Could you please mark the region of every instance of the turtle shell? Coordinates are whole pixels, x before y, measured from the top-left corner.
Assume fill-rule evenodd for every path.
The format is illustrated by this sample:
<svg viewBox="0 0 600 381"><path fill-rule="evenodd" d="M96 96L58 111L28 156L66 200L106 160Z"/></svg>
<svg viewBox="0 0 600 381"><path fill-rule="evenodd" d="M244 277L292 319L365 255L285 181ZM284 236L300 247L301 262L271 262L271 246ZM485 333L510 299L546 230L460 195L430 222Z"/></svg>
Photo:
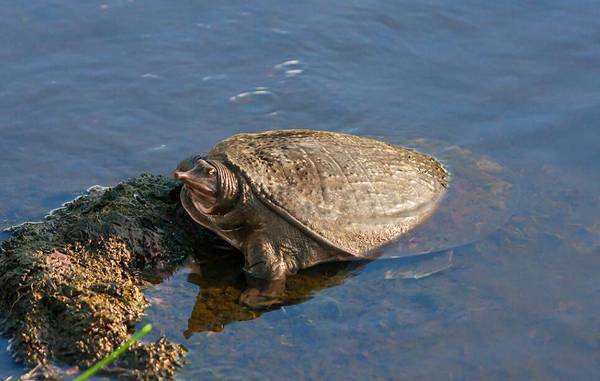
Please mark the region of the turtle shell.
<svg viewBox="0 0 600 381"><path fill-rule="evenodd" d="M441 164L427 155L372 139L339 133L305 130L281 130L252 134L237 134L221 142L208 154L208 158L222 161L243 175L255 194L265 204L316 239L355 256L362 256L387 242L397 238L419 224L432 213L447 186L448 174Z"/></svg>
<svg viewBox="0 0 600 381"><path fill-rule="evenodd" d="M403 137L392 136L385 136L388 141L402 141L402 145L433 154L452 174L452 182L440 203L435 214L425 222L384 250L386 258L394 258L419 255L450 250L476 242L499 229L512 215L519 202L519 184L518 175L498 162L493 158L447 142L428 139L420 139L408 140Z"/></svg>

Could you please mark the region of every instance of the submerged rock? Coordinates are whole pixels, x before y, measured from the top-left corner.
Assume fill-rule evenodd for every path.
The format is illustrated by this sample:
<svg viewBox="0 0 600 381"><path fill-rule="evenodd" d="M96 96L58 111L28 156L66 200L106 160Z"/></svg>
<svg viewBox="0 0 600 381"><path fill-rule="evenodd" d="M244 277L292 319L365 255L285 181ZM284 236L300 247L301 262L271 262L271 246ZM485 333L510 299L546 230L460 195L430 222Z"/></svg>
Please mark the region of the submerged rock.
<svg viewBox="0 0 600 381"><path fill-rule="evenodd" d="M212 235L191 223L178 202L178 183L160 176L142 175L113 187L97 192L90 192L49 215L43 223L27 223L14 228L12 236L0 244L0 329L11 338L11 350L15 358L30 367L43 366L56 362L86 368L116 349L132 333L134 324L140 320L147 303L141 291L146 283L139 274L160 264L177 262L190 255L197 242L213 239ZM185 351L182 346L162 338L152 344L136 343L105 371L137 379L171 378Z"/></svg>

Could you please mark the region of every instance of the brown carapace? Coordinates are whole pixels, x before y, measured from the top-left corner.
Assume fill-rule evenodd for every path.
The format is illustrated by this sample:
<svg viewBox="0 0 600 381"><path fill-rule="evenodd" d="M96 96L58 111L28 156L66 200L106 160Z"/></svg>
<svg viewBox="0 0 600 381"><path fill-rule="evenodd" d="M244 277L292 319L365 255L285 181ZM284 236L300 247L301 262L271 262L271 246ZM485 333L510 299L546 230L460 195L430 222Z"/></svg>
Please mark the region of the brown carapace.
<svg viewBox="0 0 600 381"><path fill-rule="evenodd" d="M241 296L240 302L253 308L264 308L276 303L284 289L286 276L313 265L334 260L356 260L372 258L377 248L402 236L430 216L447 188L449 175L439 162L427 155L372 139L346 134L308 130L280 130L260 133L235 135L217 144L205 158L194 156L181 162L173 175L184 183L181 193L182 205L195 221L218 234L244 254L248 288Z"/></svg>

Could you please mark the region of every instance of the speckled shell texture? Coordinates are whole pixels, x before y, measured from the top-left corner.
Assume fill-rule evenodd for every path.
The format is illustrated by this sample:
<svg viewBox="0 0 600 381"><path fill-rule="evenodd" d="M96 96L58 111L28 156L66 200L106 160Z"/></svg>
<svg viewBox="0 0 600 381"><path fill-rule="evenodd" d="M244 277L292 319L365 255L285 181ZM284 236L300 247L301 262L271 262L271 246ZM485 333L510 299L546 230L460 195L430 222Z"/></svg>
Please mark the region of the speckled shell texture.
<svg viewBox="0 0 600 381"><path fill-rule="evenodd" d="M442 166L431 157L406 149L372 139L345 134L307 130L282 130L253 134L237 134L219 143L209 154L209 158L223 161L243 175L257 196L266 204L289 221L303 229L314 238L353 255L362 256L385 243L397 238L420 223L431 214L447 186L448 174Z"/></svg>

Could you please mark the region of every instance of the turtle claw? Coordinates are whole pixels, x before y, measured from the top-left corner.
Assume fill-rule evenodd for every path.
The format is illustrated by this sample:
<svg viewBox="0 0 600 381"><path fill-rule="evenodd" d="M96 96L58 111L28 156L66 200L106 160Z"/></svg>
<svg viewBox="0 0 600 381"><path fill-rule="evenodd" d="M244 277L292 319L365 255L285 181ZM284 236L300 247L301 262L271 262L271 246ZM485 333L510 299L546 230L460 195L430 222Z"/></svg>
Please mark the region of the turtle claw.
<svg viewBox="0 0 600 381"><path fill-rule="evenodd" d="M256 288L248 288L240 295L239 302L241 304L252 309L258 310L263 309L268 309L268 308L281 303L281 300L279 296L264 292L262 292Z"/></svg>

